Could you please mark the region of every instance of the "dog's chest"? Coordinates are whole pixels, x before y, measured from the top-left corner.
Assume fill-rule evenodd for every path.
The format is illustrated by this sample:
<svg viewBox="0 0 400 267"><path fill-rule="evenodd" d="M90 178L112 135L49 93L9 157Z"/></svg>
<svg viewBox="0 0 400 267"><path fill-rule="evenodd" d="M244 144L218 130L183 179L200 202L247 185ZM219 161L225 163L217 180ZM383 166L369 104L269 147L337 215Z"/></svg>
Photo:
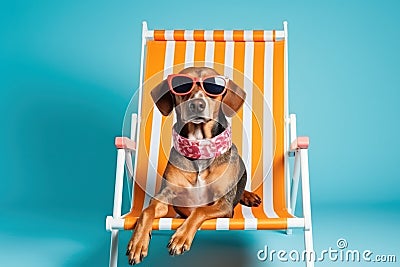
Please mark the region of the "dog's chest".
<svg viewBox="0 0 400 267"><path fill-rule="evenodd" d="M195 187L204 187L206 185L206 181L205 180L202 176L201 174L198 174L196 183Z"/></svg>
<svg viewBox="0 0 400 267"><path fill-rule="evenodd" d="M207 181L206 183L205 177L206 173L204 171L203 173L199 173L197 176L197 180L194 186L196 193L195 195L197 199L198 203L208 203L210 200L209 190L207 186Z"/></svg>

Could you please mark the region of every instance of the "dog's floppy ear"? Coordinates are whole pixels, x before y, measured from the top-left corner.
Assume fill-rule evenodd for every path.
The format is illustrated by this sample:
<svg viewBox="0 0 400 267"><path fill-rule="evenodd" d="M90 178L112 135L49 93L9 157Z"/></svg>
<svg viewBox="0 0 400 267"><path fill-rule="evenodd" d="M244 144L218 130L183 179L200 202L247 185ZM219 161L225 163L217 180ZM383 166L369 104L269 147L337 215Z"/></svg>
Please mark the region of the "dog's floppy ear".
<svg viewBox="0 0 400 267"><path fill-rule="evenodd" d="M223 104L222 105L222 109L225 115L229 117L230 117L234 116L244 103L246 95L246 92L242 89L236 84L232 81L230 79L227 86L227 90L222 100Z"/></svg>
<svg viewBox="0 0 400 267"><path fill-rule="evenodd" d="M164 80L151 91L151 95L154 102L159 110L162 114L162 115L167 116L170 114L173 109L174 105L173 101L173 97L168 87L167 81L165 80Z"/></svg>

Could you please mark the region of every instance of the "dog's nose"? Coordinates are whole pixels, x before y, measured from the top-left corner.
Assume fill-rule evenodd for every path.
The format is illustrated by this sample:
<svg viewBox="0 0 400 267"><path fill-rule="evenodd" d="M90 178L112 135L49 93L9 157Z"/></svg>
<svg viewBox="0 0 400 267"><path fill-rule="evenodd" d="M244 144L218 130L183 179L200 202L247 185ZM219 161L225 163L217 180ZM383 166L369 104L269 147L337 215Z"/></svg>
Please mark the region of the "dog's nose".
<svg viewBox="0 0 400 267"><path fill-rule="evenodd" d="M189 106L189 110L192 112L199 113L204 111L206 106L206 104L204 100L202 99L194 99L190 102Z"/></svg>

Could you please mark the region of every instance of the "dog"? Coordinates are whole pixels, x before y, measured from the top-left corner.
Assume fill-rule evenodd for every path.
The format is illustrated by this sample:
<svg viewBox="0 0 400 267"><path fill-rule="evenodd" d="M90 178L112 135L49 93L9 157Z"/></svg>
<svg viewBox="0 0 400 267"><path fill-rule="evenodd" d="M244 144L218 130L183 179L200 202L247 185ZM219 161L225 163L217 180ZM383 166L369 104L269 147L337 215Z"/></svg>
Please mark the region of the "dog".
<svg viewBox="0 0 400 267"><path fill-rule="evenodd" d="M151 200L149 205L142 213L138 219L132 236L128 244L127 251L129 265L139 264L148 253L148 248L151 237L152 224L154 219L166 216L169 206L173 206L177 214L185 220L172 236L167 246L171 255L179 255L189 250L196 232L205 220L222 217L232 217L235 207L238 203L248 206L259 206L261 202L260 197L254 193L244 190L247 179L246 169L236 147L231 140L231 130L226 117L233 117L242 106L246 96L245 91L229 79L218 74L214 69L205 67L189 67L176 74L170 75L151 91L151 96L157 107L163 116L167 116L175 109L177 121L173 128L173 146L170 152L169 160L163 175L163 179L160 191ZM195 147L204 140L207 140L204 146Z"/></svg>

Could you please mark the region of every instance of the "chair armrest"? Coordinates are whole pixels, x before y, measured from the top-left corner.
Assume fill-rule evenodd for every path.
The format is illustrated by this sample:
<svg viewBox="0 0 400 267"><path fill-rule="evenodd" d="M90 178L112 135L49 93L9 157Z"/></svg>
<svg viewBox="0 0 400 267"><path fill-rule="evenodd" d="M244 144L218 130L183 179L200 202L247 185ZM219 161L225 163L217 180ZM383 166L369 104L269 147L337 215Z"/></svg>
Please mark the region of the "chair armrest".
<svg viewBox="0 0 400 267"><path fill-rule="evenodd" d="M127 137L116 137L115 140L115 144L116 148L121 149L127 149L132 151L136 151L136 142Z"/></svg>
<svg viewBox="0 0 400 267"><path fill-rule="evenodd" d="M292 152L298 149L308 149L309 145L309 137L307 136L303 136L301 137L297 137L291 144L290 149Z"/></svg>

